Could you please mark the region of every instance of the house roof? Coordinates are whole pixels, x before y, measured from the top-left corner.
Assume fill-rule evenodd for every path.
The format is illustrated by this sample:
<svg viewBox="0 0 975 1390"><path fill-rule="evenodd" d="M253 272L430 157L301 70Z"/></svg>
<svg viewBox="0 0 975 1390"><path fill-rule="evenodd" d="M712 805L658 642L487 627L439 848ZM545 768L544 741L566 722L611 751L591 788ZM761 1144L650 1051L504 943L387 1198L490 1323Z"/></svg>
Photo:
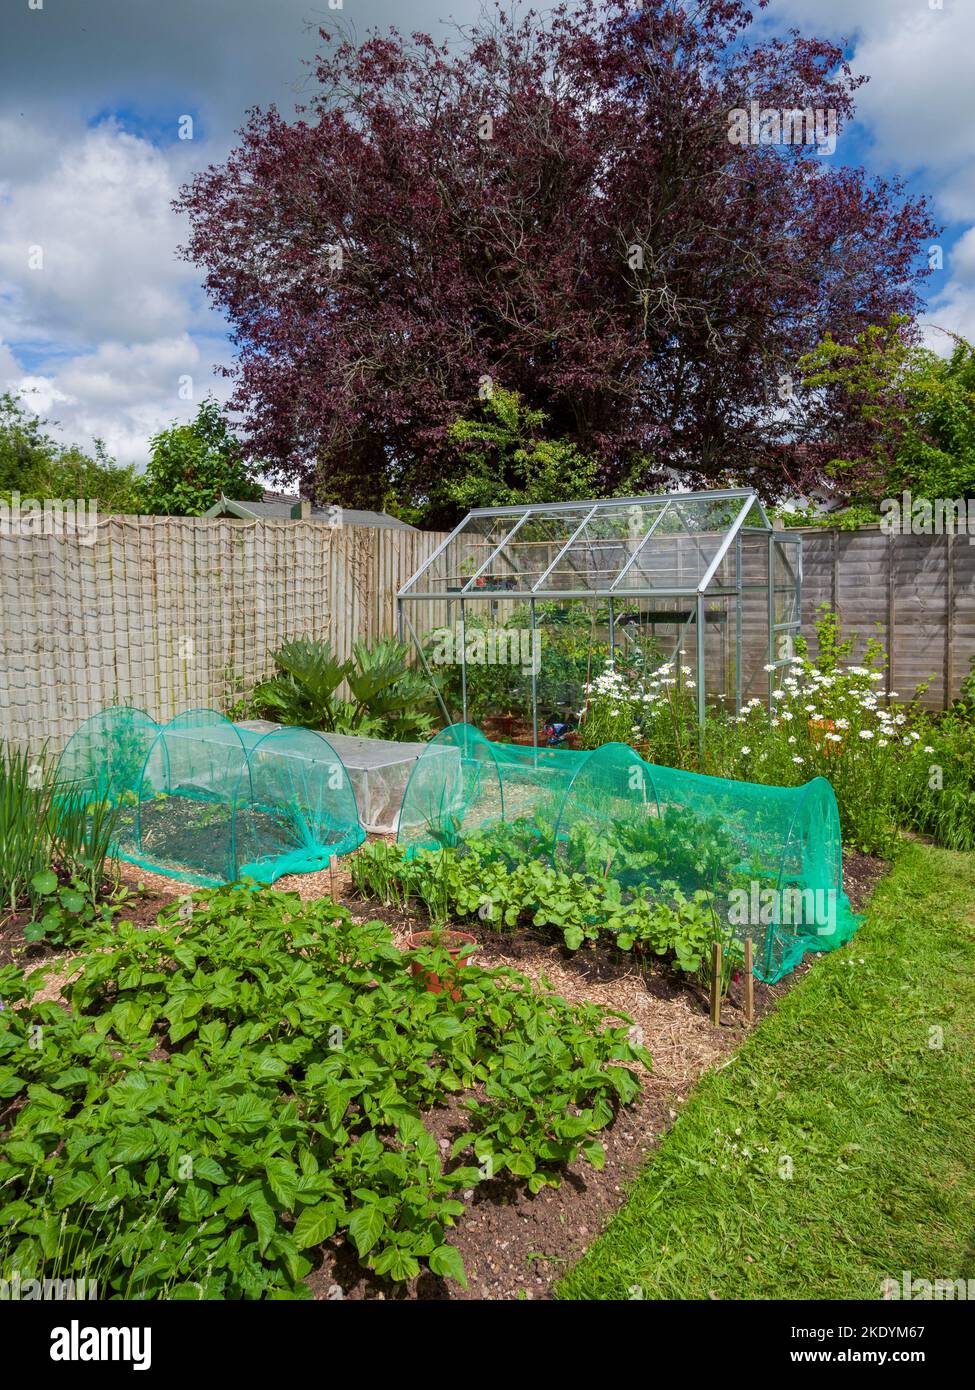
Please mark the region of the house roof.
<svg viewBox="0 0 975 1390"><path fill-rule="evenodd" d="M301 500L296 496L281 494L265 493L263 500L259 501L229 499L224 495L204 513L208 517L234 516L246 520L294 520L294 510ZM308 519L332 523L370 527L415 530L412 526L396 517L380 512L343 507L336 508L312 506Z"/></svg>

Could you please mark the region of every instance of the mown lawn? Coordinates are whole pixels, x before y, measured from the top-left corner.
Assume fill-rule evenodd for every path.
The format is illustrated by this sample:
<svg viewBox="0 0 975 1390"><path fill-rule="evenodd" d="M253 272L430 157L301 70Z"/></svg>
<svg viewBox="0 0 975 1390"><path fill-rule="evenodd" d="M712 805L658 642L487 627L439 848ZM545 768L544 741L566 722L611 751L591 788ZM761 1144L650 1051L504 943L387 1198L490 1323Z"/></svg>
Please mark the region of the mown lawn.
<svg viewBox="0 0 975 1390"><path fill-rule="evenodd" d="M730 1065L706 1078L632 1188L626 1207L557 1288L563 1299L879 1298L884 1278L975 1278L975 857L908 843L874 895L864 926L846 949L822 958L748 1041Z"/></svg>

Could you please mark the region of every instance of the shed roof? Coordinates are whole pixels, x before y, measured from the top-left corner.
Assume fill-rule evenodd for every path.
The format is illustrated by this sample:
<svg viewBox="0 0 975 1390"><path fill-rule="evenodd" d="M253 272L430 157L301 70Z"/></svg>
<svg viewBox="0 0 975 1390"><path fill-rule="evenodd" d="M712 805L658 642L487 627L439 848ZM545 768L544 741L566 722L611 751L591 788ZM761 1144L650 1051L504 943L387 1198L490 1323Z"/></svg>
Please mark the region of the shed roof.
<svg viewBox="0 0 975 1390"><path fill-rule="evenodd" d="M294 520L294 509L299 505L300 499L283 495L270 500L255 501L230 499L223 496L204 513L208 517L233 516L246 520ZM400 519L382 512L343 507L337 510L327 507L312 506L308 519L333 523L339 518L343 525L379 527L414 530L412 526Z"/></svg>

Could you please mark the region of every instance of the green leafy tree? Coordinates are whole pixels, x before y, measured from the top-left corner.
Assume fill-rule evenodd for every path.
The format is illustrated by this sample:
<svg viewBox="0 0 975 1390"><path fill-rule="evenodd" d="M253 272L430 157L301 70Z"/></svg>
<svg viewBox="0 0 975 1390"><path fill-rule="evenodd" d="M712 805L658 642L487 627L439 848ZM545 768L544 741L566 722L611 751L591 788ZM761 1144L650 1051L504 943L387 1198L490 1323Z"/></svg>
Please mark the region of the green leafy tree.
<svg viewBox="0 0 975 1390"><path fill-rule="evenodd" d="M10 393L0 394L0 494L7 499L15 490L24 498L96 501L101 511L109 513L137 513L145 509L141 482L132 466L119 466L108 456L102 441L96 439L92 458L76 445L59 445L46 431L47 422L29 411Z"/></svg>
<svg viewBox="0 0 975 1390"><path fill-rule="evenodd" d="M145 479L147 510L157 515L200 516L223 494L237 500L260 500L263 490L255 480L253 468L245 462L241 444L232 433L213 398L209 397L201 403L195 419L189 424L174 424L151 439L152 452Z"/></svg>
<svg viewBox="0 0 975 1390"><path fill-rule="evenodd" d="M444 483L442 496L463 508L562 501L594 495L598 489L598 464L568 440L545 438L546 412L527 406L517 392L498 388L480 402L475 417L456 419L449 428L449 440L461 450L465 466L464 476Z"/></svg>
<svg viewBox="0 0 975 1390"><path fill-rule="evenodd" d="M872 326L845 345L827 335L800 363L805 387L817 393L825 438L839 446L828 460L827 471L842 484L853 504L871 504L907 489L922 497L975 497L975 346L958 337L950 358L944 358L910 340L904 317L893 316L885 325Z"/></svg>

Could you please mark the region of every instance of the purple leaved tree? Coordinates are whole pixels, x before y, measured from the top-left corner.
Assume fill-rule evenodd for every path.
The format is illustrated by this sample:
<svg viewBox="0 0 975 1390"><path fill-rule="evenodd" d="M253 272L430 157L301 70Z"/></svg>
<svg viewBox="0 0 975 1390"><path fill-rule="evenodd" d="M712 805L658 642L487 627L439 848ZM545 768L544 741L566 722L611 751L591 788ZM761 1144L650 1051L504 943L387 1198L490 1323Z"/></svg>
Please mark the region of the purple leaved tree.
<svg viewBox="0 0 975 1390"><path fill-rule="evenodd" d="M296 122L272 110L252 112L228 161L197 174L177 202L191 220L185 255L204 269L207 291L233 325L238 358L233 406L244 414L251 447L287 479L326 500L419 507L431 522L451 519L441 487L458 465L448 426L495 384L519 392L528 407L546 412L548 430L597 458L603 491L650 489L675 470L690 483L752 482L769 498L804 483L803 417L788 388L798 360L828 332L843 342L894 313L915 314L923 274L918 254L935 231L925 201L838 162L857 86L839 47L798 34L749 42L750 7L740 0L583 1L540 17L528 12L512 22L501 8L447 47L425 36L373 35L360 45L323 31L315 94Z"/></svg>

